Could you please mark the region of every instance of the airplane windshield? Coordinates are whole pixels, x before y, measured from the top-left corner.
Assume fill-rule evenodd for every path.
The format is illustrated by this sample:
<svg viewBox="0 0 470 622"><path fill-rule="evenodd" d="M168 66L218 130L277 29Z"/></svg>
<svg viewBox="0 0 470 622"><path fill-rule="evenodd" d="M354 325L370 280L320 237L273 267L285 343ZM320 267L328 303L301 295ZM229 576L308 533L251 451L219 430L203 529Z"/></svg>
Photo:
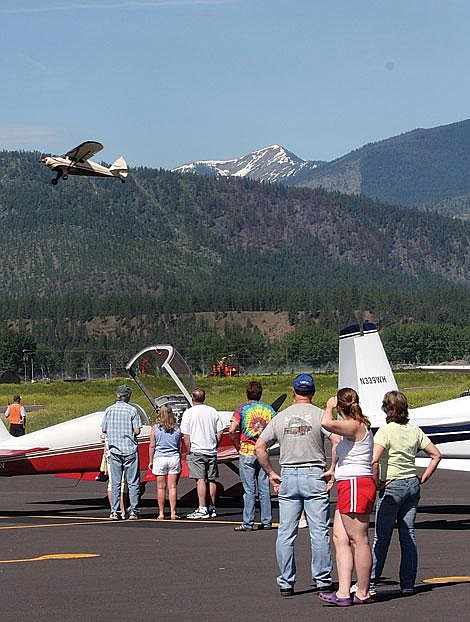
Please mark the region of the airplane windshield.
<svg viewBox="0 0 470 622"><path fill-rule="evenodd" d="M127 365L126 369L149 400L154 408L160 406L162 399L155 396L167 396L175 394L175 387L189 406L191 402L191 392L195 385L191 371L185 360L172 345L157 345L145 349L136 354Z"/></svg>

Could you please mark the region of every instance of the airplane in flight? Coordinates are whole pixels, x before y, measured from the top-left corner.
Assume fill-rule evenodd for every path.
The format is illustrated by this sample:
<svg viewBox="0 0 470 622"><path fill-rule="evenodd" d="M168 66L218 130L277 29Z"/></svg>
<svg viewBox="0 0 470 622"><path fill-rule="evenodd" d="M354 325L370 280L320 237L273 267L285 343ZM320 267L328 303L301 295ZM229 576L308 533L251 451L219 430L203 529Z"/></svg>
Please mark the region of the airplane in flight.
<svg viewBox="0 0 470 622"><path fill-rule="evenodd" d="M128 173L128 167L126 162L122 156L117 159L109 168L105 166L92 161L90 158L103 149L103 145L95 141L86 141L69 151L63 156L43 156L40 161L50 169L56 172L56 177L52 179L51 183L56 186L60 179L66 180L69 175L93 176L104 177L112 177L120 179L124 183Z"/></svg>
<svg viewBox="0 0 470 622"><path fill-rule="evenodd" d="M339 367L338 388L349 387L357 391L363 412L368 416L374 431L385 423L385 416L381 408L383 396L387 391L399 390L379 335L377 327L372 323L366 321L363 325L355 324L347 327L340 332L339 343ZM443 468L468 471L470 467L470 396L462 396L453 399L416 408L409 409L410 422L421 427L434 444L438 445L443 457L438 468ZM418 465L427 464L428 459L418 458Z"/></svg>

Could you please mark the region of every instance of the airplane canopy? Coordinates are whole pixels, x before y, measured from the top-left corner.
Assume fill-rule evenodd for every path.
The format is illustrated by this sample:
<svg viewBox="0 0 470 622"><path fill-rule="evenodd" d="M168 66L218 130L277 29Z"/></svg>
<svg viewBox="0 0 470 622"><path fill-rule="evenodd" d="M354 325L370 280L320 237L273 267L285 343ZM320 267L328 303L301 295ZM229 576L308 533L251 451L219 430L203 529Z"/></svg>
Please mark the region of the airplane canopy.
<svg viewBox="0 0 470 622"><path fill-rule="evenodd" d="M169 376L180 392L184 397L188 404L191 404L191 392L194 387L194 379L188 365L184 359L180 354L173 346L167 344L153 346L143 349L132 358L126 366L127 370L154 408L159 406L158 401L147 386L154 384L153 380L155 380L160 376Z"/></svg>

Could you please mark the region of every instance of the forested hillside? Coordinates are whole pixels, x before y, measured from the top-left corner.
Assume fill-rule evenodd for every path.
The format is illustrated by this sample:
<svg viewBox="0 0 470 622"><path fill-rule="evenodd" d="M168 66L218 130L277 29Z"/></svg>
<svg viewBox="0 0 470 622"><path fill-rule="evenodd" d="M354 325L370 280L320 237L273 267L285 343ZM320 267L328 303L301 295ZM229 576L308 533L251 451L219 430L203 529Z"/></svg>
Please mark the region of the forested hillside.
<svg viewBox="0 0 470 622"><path fill-rule="evenodd" d="M144 345L159 338L193 350L193 360L205 363L233 342L252 350L251 364L263 359L270 348L260 326L227 324L226 330L215 333L208 319L195 313L207 311L288 311L292 329L310 325L334 333L354 317L369 317L383 323L414 320L431 323L445 322L462 326L469 315L469 245L470 225L443 217L378 203L361 197L304 188L289 188L242 179L201 177L142 168L132 171L126 185L109 179L71 178L54 187L50 184L51 173L40 166L38 153L0 152L0 219L3 235L0 253L2 268L0 320L5 328L32 335L44 354L63 359L65 350L102 352L94 357L109 360L111 351ZM82 365L84 354L75 354Z"/></svg>
<svg viewBox="0 0 470 622"><path fill-rule="evenodd" d="M449 199L461 198L455 206L454 214L461 215L462 200L470 198L470 119L460 122L428 129L417 129L391 138L367 145L331 162L324 164L316 169L302 171L296 176L287 180L287 183L312 187L320 185L327 189L360 194L396 204L415 206L422 204L440 209L443 200L449 208Z"/></svg>

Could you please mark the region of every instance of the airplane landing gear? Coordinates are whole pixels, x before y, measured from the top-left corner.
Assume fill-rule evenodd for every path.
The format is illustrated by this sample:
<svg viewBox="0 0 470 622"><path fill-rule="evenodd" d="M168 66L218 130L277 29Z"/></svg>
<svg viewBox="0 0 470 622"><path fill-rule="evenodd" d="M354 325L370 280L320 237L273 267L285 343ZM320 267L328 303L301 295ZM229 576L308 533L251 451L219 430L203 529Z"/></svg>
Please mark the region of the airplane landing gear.
<svg viewBox="0 0 470 622"><path fill-rule="evenodd" d="M63 175L62 171L59 170L55 178L51 180L52 185L57 185L62 176L65 180L67 177L67 175Z"/></svg>

